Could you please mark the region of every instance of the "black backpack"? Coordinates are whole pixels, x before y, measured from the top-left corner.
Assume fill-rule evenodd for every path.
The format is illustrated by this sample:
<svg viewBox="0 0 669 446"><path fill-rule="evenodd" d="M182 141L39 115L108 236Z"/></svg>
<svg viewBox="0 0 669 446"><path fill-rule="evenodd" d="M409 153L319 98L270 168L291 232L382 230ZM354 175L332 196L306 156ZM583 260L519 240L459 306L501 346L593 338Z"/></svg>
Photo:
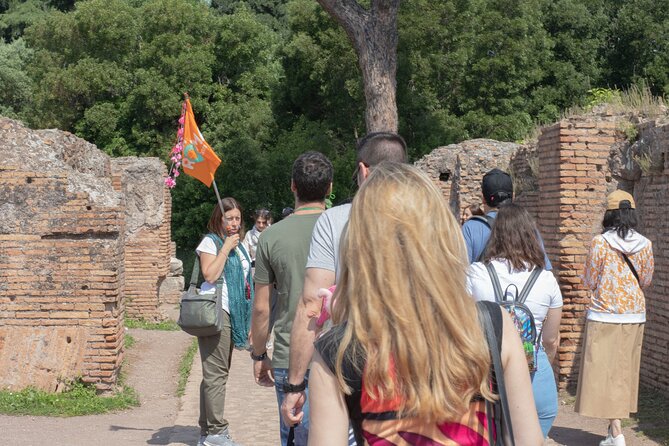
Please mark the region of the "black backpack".
<svg viewBox="0 0 669 446"><path fill-rule="evenodd" d="M541 333L537 333L534 316L528 307L524 303L531 290L539 276L544 271L540 268L536 268L531 272L530 276L520 292L520 294L516 285L510 284L503 292L497 274L494 267L490 262L485 265L491 279L496 302L509 313L520 336L523 346L528 364L529 371L533 372L537 370L537 355L541 337ZM507 293L511 287L515 288L515 296L512 301L506 298Z"/></svg>

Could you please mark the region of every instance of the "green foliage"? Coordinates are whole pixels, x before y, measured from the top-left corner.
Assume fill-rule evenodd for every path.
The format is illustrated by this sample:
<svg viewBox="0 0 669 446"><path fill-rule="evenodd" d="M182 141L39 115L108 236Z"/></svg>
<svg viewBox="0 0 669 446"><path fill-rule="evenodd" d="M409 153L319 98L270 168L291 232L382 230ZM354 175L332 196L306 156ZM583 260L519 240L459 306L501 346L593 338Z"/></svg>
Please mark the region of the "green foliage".
<svg viewBox="0 0 669 446"><path fill-rule="evenodd" d="M180 397L184 395L187 382L190 375L194 357L198 349L198 341L196 337L192 341L181 360L179 364L179 380L177 386L176 394Z"/></svg>
<svg viewBox="0 0 669 446"><path fill-rule="evenodd" d="M113 156L158 156L165 160L174 141L183 92L189 92L201 131L224 162L215 177L222 195L235 197L243 204L248 228L254 208L267 207L278 217L279 210L294 202L289 188L290 168L296 156L306 150L320 150L330 157L335 167L334 191L339 201L353 195L354 141L365 133L363 88L356 54L342 28L314 0L0 0L0 114L22 119L35 128L55 127L76 133ZM400 132L409 144L410 159L416 159L438 146L478 137L520 141L539 124L554 121L572 107L590 107L611 100L610 92L623 91L646 80L650 93L669 93L669 0L595 0L584 2L577 0L405 0L400 8L397 89ZM214 193L196 181L182 175L173 191L173 237L187 273L215 201ZM645 100L645 88L639 97L644 110L661 109L656 102Z"/></svg>
<svg viewBox="0 0 669 446"><path fill-rule="evenodd" d="M0 41L0 115L17 118L23 118L23 110L29 110L31 101L33 86L33 82L26 72L26 66L28 61L32 55L32 50L27 48L23 39L18 39L8 44Z"/></svg>
<svg viewBox="0 0 669 446"><path fill-rule="evenodd" d="M592 109L592 108L602 104L610 103L614 101L620 101L621 96L620 91L616 89L604 88L595 88L587 91L587 96L585 102L586 109Z"/></svg>
<svg viewBox="0 0 669 446"><path fill-rule="evenodd" d="M162 321L158 322L152 322L140 319L125 318L125 327L131 329L157 330L164 331L176 331L180 330L180 328L175 321L169 320Z"/></svg>
<svg viewBox="0 0 669 446"><path fill-rule="evenodd" d="M125 409L139 405L139 400L135 391L131 388L124 385L119 391L110 396L98 396L93 386L84 384L79 381L75 381L68 390L61 393L50 393L31 388L27 388L19 392L0 391L0 413L8 415L51 416L67 417L98 414Z"/></svg>
<svg viewBox="0 0 669 446"><path fill-rule="evenodd" d="M622 3L613 18L611 29L610 47L608 53L608 68L610 72L610 84L620 86L626 86L646 80L655 94L669 94L669 0L627 0Z"/></svg>

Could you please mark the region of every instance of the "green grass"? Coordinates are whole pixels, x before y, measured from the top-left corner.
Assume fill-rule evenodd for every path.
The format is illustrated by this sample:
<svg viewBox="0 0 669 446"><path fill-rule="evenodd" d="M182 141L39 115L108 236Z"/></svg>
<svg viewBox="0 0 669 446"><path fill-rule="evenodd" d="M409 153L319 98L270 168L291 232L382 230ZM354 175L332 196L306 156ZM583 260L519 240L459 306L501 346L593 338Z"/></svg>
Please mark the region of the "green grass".
<svg viewBox="0 0 669 446"><path fill-rule="evenodd" d="M0 413L10 415L49 416L67 417L98 414L126 409L132 407L139 406L139 400L135 391L130 387L123 385L119 391L111 396L98 396L93 386L77 381L72 384L70 389L61 393L50 393L31 388L27 388L19 392L0 391Z"/></svg>
<svg viewBox="0 0 669 446"><path fill-rule="evenodd" d="M634 418L638 424L638 429L639 433L659 442L662 445L669 446L669 399L659 392L651 389L641 388L639 396L638 412ZM627 424L627 419L624 423Z"/></svg>
<svg viewBox="0 0 669 446"><path fill-rule="evenodd" d="M176 331L180 330L180 328L176 322L171 320L167 320L159 322L152 322L146 321L142 319L137 319L125 318L125 326L128 328L134 328L148 330Z"/></svg>
<svg viewBox="0 0 669 446"><path fill-rule="evenodd" d="M133 348L136 343L136 339L130 334L126 332L124 336L124 347L127 349Z"/></svg>
<svg viewBox="0 0 669 446"><path fill-rule="evenodd" d="M198 342L196 337L186 351L180 362L179 369L179 379L176 392L179 397L184 395L186 385L191 371L193 360L198 348Z"/></svg>

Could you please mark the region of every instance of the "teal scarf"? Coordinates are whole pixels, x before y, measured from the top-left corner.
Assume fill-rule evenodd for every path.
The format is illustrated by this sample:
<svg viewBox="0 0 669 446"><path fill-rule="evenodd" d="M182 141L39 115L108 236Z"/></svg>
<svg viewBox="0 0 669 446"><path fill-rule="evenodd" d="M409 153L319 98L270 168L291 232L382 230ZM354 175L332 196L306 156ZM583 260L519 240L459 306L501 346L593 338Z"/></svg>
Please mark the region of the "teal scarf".
<svg viewBox="0 0 669 446"><path fill-rule="evenodd" d="M235 249L230 252L226 261L223 273L227 286L230 314L232 329L232 338L235 348L240 349L246 349L249 347L248 338L251 321L251 316L254 294L251 278L251 260L246 250L241 243ZM240 251L243 254L249 265L249 272L245 277L242 261L239 255ZM219 250L222 246L224 241L217 235L212 233L208 234L216 243Z"/></svg>

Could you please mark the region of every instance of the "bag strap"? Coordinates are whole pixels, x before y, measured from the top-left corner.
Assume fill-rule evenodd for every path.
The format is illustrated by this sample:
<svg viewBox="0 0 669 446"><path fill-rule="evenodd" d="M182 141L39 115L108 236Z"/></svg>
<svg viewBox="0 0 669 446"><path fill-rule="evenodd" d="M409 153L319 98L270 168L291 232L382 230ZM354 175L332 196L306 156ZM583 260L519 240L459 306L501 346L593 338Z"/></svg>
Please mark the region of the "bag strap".
<svg viewBox="0 0 669 446"><path fill-rule="evenodd" d="M482 215L484 216L477 215L470 217L470 220L475 220L481 222L485 225L490 229L491 229L494 224L494 218L488 215Z"/></svg>
<svg viewBox="0 0 669 446"><path fill-rule="evenodd" d="M209 238L215 243L217 250L217 254L222 248L224 243L220 236L214 233L209 233L205 236ZM224 272L222 272L220 277L219 278L216 283L217 285L217 292L219 292L219 288L221 288L224 278Z"/></svg>
<svg viewBox="0 0 669 446"><path fill-rule="evenodd" d="M515 446L512 423L511 422L508 401L504 379L504 372L500 355L501 347L501 338L497 335L491 314L491 306L489 302L479 302L478 306L479 310L479 318L484 330L489 349L492 359L494 375L494 383L496 384L499 400L492 405L501 410L495 410L494 414L497 439L496 443L492 442L491 426L489 423L489 444L503 444L507 446ZM496 311L501 313L501 308L495 304Z"/></svg>
<svg viewBox="0 0 669 446"><path fill-rule="evenodd" d="M619 253L620 253L630 269L636 279L639 286L641 286L639 277L637 272L634 266L628 256L623 252L612 246L610 242L605 238L610 248Z"/></svg>
<svg viewBox="0 0 669 446"><path fill-rule="evenodd" d="M636 279L640 287L640 281L639 276L634 266L629 258L625 253L621 252L620 252L631 271Z"/></svg>
<svg viewBox="0 0 669 446"><path fill-rule="evenodd" d="M190 287L196 287L197 285L197 280L199 276L200 270L200 266L199 257L196 255L193 263L192 272L189 284Z"/></svg>
<svg viewBox="0 0 669 446"><path fill-rule="evenodd" d="M492 284L496 302L500 303L504 301L504 293L501 287L498 276L494 267L491 262L485 264L485 266L491 279Z"/></svg>
<svg viewBox="0 0 669 446"><path fill-rule="evenodd" d="M535 267L528 279L528 280L523 287L517 299L517 302L523 304L527 298L532 288L541 274L543 270L537 267Z"/></svg>
<svg viewBox="0 0 669 446"><path fill-rule="evenodd" d="M477 215L470 218L470 220L473 220L481 222L491 230L494 226L495 218L486 214L482 216ZM475 261L479 262L482 261L484 255L486 251L487 245L487 240L483 250L479 254Z"/></svg>

